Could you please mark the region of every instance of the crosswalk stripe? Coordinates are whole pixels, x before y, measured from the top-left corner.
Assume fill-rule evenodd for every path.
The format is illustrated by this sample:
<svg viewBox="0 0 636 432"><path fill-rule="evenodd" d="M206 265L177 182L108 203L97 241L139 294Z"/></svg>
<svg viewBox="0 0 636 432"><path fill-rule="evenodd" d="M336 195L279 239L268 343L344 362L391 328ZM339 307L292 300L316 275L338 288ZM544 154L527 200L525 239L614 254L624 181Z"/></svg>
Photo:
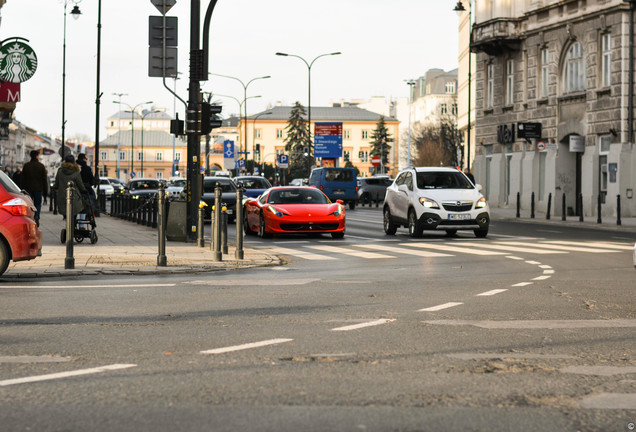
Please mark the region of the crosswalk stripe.
<svg viewBox="0 0 636 432"><path fill-rule="evenodd" d="M616 244L603 242L581 242L559 241L546 241L545 243L557 244L578 246L593 247L609 249L626 250L633 250L633 246Z"/></svg>
<svg viewBox="0 0 636 432"><path fill-rule="evenodd" d="M394 256L386 255L369 252L357 251L345 248L344 247L328 246L313 245L307 247L314 249L332 253L338 253L362 258L373 259L380 259L397 258Z"/></svg>
<svg viewBox="0 0 636 432"><path fill-rule="evenodd" d="M424 257L447 257L452 255L434 252L414 250L404 248L392 247L384 245L366 244L368 245L357 245L360 247L387 252L399 253L403 254L419 256Z"/></svg>
<svg viewBox="0 0 636 432"><path fill-rule="evenodd" d="M284 254L285 255L289 255L308 260L335 260L335 258L330 256L317 254L312 253L300 250L289 249L285 248L281 248L275 247L277 248L270 248L270 250L276 253Z"/></svg>
<svg viewBox="0 0 636 432"><path fill-rule="evenodd" d="M523 253L542 254L564 254L569 252L563 251L543 249L529 245L527 245L532 247L523 247L511 246L495 244L489 244L481 243L477 246L482 248L498 250L506 251L510 251ZM470 246L475 247L476 245L473 243L456 242L458 243L452 242L459 246Z"/></svg>
<svg viewBox="0 0 636 432"><path fill-rule="evenodd" d="M450 302L436 306L422 309L418 310L418 312L430 312L437 311L457 306L464 304L461 302Z"/></svg>
<svg viewBox="0 0 636 432"><path fill-rule="evenodd" d="M444 251L477 255L484 255L488 256L497 255L505 255L505 253L485 250L475 249L473 244L469 245L472 247L460 247L444 245L427 243L401 243L400 246L407 246L419 248L425 248Z"/></svg>
<svg viewBox="0 0 636 432"><path fill-rule="evenodd" d="M563 245L549 244L541 242L537 245L544 249L558 250L562 250L578 252L603 253L613 253L618 251L613 250L594 248L579 247ZM518 246L527 246L527 243L510 241L503 242L497 242L497 244L505 245Z"/></svg>

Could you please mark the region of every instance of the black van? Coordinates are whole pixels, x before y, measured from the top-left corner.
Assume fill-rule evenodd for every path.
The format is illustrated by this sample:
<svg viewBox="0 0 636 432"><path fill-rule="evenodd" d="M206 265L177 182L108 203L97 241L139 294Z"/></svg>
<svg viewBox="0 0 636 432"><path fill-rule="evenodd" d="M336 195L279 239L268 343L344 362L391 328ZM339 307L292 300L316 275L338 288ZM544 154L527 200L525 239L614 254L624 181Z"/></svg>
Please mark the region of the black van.
<svg viewBox="0 0 636 432"><path fill-rule="evenodd" d="M350 209L354 209L357 201L357 177L355 169L351 168L338 168L323 167L312 170L309 180L309 185L317 187L332 201L341 200L348 204Z"/></svg>

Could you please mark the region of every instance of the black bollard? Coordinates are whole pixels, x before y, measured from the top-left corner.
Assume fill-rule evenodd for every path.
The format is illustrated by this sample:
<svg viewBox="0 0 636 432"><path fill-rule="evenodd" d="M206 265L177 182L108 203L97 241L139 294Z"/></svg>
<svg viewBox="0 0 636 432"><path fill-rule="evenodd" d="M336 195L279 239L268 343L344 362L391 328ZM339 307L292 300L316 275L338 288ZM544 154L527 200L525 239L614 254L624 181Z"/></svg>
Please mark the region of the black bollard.
<svg viewBox="0 0 636 432"><path fill-rule="evenodd" d="M165 253L166 233L166 217L165 194L165 188L162 183L159 188L158 195L158 247L157 266L167 266L167 258Z"/></svg>
<svg viewBox="0 0 636 432"><path fill-rule="evenodd" d="M617 195L617 225L621 225L622 224L621 219L621 200L620 195L621 194Z"/></svg>
<svg viewBox="0 0 636 432"><path fill-rule="evenodd" d="M549 193L547 208L546 219L549 220L550 220L551 207L552 199L552 193Z"/></svg>
<svg viewBox="0 0 636 432"><path fill-rule="evenodd" d="M516 218L520 218L520 194L521 193L517 192L516 210Z"/></svg>
<svg viewBox="0 0 636 432"><path fill-rule="evenodd" d="M203 206L201 202L198 210L198 216L197 239L197 243L198 247L203 247L205 246L204 237L204 204Z"/></svg>
<svg viewBox="0 0 636 432"><path fill-rule="evenodd" d="M597 198L597 223L600 224L602 223L601 210L601 195L599 194Z"/></svg>
<svg viewBox="0 0 636 432"><path fill-rule="evenodd" d="M581 192L579 195L578 204L579 202L579 221L582 222L584 221L583 210L583 197Z"/></svg>
<svg viewBox="0 0 636 432"><path fill-rule="evenodd" d="M74 227L74 218L72 200L74 189L73 182L68 182L66 193L66 246L65 269L74 269L75 261L73 255Z"/></svg>
<svg viewBox="0 0 636 432"><path fill-rule="evenodd" d="M243 240L244 233L244 229L243 225L245 221L243 215L243 194L244 192L242 184L237 190L235 215L236 213L236 240L235 259L242 260L244 259Z"/></svg>
<svg viewBox="0 0 636 432"><path fill-rule="evenodd" d="M566 197L565 192L562 196L562 221L566 221Z"/></svg>
<svg viewBox="0 0 636 432"><path fill-rule="evenodd" d="M531 194L531 213L530 217L533 218L535 218L535 194L533 191Z"/></svg>
<svg viewBox="0 0 636 432"><path fill-rule="evenodd" d="M222 261L221 242L221 198L222 190L220 184L217 182L214 190L215 198L213 212L214 210L213 219L213 237L214 259L216 261Z"/></svg>
<svg viewBox="0 0 636 432"><path fill-rule="evenodd" d="M228 232L227 234L228 226L228 218L227 209L225 204L223 204L221 218L222 224L221 237L222 249L222 253L228 255Z"/></svg>

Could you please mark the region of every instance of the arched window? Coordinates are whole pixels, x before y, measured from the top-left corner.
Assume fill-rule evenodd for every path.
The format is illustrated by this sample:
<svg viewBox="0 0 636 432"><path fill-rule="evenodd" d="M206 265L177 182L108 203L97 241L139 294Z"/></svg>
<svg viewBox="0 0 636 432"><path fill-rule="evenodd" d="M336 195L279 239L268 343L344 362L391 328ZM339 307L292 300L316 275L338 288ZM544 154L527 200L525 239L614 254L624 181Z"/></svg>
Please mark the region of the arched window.
<svg viewBox="0 0 636 432"><path fill-rule="evenodd" d="M583 48L580 42L575 42L568 49L563 69L563 93L570 93L585 90L586 88L586 80L585 63L583 53Z"/></svg>

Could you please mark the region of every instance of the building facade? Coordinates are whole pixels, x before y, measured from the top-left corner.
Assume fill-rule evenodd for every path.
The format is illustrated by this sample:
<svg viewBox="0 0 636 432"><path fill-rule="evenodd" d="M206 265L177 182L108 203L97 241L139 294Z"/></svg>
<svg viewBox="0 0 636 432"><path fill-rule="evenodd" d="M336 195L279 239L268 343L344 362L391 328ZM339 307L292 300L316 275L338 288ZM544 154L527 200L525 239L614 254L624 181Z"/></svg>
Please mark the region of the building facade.
<svg viewBox="0 0 636 432"><path fill-rule="evenodd" d="M630 3L619 0L477 0L475 4L475 22L472 29L472 49L476 54L476 142L474 168L477 181L482 184L492 206L514 206L519 193L521 208L530 208L533 195L537 209L546 211L551 202L553 214L562 215L562 202L569 215L597 216L600 202L601 216L616 217L619 197L623 216L636 215L636 202L633 197L636 168L636 157L633 144L633 101L629 97L633 66L630 62Z"/></svg>

